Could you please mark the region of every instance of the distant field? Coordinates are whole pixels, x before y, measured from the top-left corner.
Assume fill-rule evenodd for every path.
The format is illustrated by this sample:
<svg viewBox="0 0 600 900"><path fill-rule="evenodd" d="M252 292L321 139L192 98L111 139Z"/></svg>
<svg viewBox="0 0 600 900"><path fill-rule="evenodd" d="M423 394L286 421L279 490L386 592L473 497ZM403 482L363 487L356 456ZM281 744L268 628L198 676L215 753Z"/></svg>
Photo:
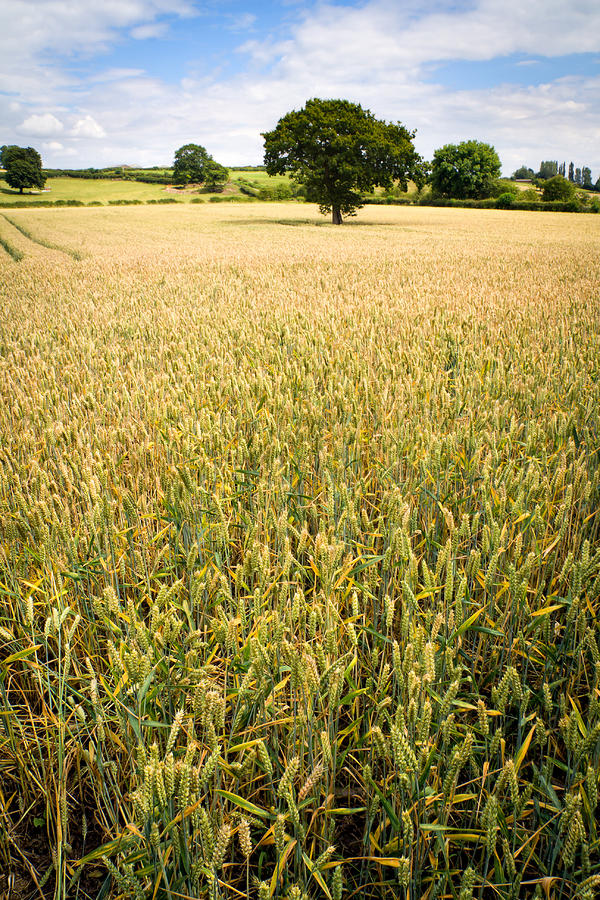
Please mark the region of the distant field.
<svg viewBox="0 0 600 900"><path fill-rule="evenodd" d="M255 183L259 186L268 186L289 183L290 179L288 175L282 175L270 176L265 171L245 170L237 170L231 172L230 178L235 181L240 178Z"/></svg>
<svg viewBox="0 0 600 900"><path fill-rule="evenodd" d="M25 191L22 195L8 186L5 181L0 180L0 202L30 202L42 200L77 200L85 203L94 202L106 203L117 200L136 200L145 201L170 197L174 197L183 202L188 202L193 198L202 198L208 201L212 197L220 194L200 193L196 190L187 190L175 193L166 189L165 185L154 185L136 181L104 179L92 179L60 177L47 179L44 192ZM240 178L250 182L258 188L265 186L272 186L289 182L288 176L268 176L265 172L249 170L232 171L230 184L225 188L225 195L239 193L237 182Z"/></svg>
<svg viewBox="0 0 600 900"><path fill-rule="evenodd" d="M337 229L310 204L235 203L0 211L0 896L16 900L272 900L591 900L600 878L600 231L593 215L371 206Z"/></svg>
<svg viewBox="0 0 600 900"><path fill-rule="evenodd" d="M22 195L8 187L5 181L0 181L0 201L69 200L79 200L83 202L98 201L106 203L110 200L127 200L136 199L143 200L154 199L167 196L163 185L154 185L131 181L102 180L61 177L47 179L44 192L26 192Z"/></svg>

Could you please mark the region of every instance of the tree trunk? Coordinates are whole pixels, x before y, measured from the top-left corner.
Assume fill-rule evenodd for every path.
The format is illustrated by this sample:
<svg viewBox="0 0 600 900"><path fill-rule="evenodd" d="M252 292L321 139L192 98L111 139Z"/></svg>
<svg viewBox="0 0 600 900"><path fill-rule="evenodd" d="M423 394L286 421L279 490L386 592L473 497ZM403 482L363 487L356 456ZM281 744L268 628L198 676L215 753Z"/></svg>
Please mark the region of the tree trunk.
<svg viewBox="0 0 600 900"><path fill-rule="evenodd" d="M334 206L332 208L332 224L339 225L343 224L343 221L340 209Z"/></svg>
<svg viewBox="0 0 600 900"><path fill-rule="evenodd" d="M23 194L23 187L20 187L19 192L21 194Z"/></svg>

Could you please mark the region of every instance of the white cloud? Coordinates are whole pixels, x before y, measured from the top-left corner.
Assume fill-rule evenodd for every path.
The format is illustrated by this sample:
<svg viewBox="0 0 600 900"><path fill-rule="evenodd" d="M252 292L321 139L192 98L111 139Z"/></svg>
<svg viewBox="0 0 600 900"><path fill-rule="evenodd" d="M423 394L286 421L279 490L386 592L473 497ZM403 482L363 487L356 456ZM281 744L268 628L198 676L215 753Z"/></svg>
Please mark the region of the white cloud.
<svg viewBox="0 0 600 900"><path fill-rule="evenodd" d="M57 141L48 141L43 143L43 148L47 150L54 151L59 151L64 150L64 145Z"/></svg>
<svg viewBox="0 0 600 900"><path fill-rule="evenodd" d="M99 83L119 80L129 78L134 78L145 74L143 69L125 68L112 68L94 75L89 79L91 83Z"/></svg>
<svg viewBox="0 0 600 900"><path fill-rule="evenodd" d="M86 115L85 117L78 120L73 127L71 133L74 137L98 139L106 136L106 132L91 115Z"/></svg>
<svg viewBox="0 0 600 900"><path fill-rule="evenodd" d="M25 101L34 102L54 91L66 90L77 85L73 78L61 71L57 58L89 54L108 50L125 30L160 24L157 20L164 16L190 17L197 14L194 0L68 0L1 0L2 26L0 33L0 82L4 91L19 93ZM47 64L48 58L57 60L52 66Z"/></svg>
<svg viewBox="0 0 600 900"><path fill-rule="evenodd" d="M257 18L254 14L247 12L231 18L228 29L232 31L244 31L252 28L255 23Z"/></svg>
<svg viewBox="0 0 600 900"><path fill-rule="evenodd" d="M542 158L574 158L600 175L600 77L592 75L558 79L531 87L506 84L487 89L450 90L442 84L443 64L459 60L482 61L523 53L529 65L549 56L600 51L600 4L595 0L580 0L575 9L569 0L533 0L524 8L521 0L443 0L427 5L418 0L364 0L358 7L328 2L290 7L285 40L265 38L242 44L235 58L242 71L228 77L214 70L209 77L194 77L192 66L178 85L134 68L112 68L78 82L57 60L56 54L94 53L111 46L117 35L134 35L142 40L152 36L165 15L192 15L192 0L106 0L100 5L87 0L1 0L6 27L0 37L0 84L21 102L20 112L0 103L0 118L16 124L29 110L54 109L68 126L60 139L82 166L128 162L149 165L172 161L174 149L191 140L202 144L223 163L261 162L262 132L273 127L280 116L312 97L345 97L371 109L376 115L418 129L416 144L428 159L440 145L473 137L494 143L508 173L523 161L535 167ZM223 23L252 28L251 12L235 19L223 13ZM35 9L37 28L26 27L25 12ZM100 123L110 123L109 137Z"/></svg>
<svg viewBox="0 0 600 900"><path fill-rule="evenodd" d="M151 23L134 27L130 32L132 37L137 40L155 39L164 36L168 30L168 25L165 23Z"/></svg>
<svg viewBox="0 0 600 900"><path fill-rule="evenodd" d="M34 114L25 119L17 128L18 133L35 137L49 137L61 133L64 129L64 124L51 113L44 114Z"/></svg>

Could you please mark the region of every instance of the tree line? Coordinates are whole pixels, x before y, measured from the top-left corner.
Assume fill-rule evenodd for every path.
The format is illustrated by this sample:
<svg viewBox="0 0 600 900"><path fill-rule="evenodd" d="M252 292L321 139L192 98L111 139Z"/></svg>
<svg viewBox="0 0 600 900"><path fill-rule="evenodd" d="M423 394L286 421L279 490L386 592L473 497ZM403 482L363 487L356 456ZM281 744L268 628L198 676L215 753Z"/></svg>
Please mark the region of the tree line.
<svg viewBox="0 0 600 900"><path fill-rule="evenodd" d="M396 184L406 191L409 180L415 184L419 193L425 184L430 184L433 196L442 199L477 200L493 197L510 205L518 187L500 179L501 163L495 148L487 143L473 139L456 144L447 144L436 150L430 162L423 159L414 148L415 133L401 123L381 121L360 105L346 100L324 100L313 97L302 109L292 111L283 116L272 131L263 133L265 169L269 175L290 174L293 183L300 185L307 200L317 202L323 213L331 213L333 224L342 224L344 216L352 215L363 203L364 196L378 187L390 191ZM593 189L589 166L577 168L571 163L566 178L566 164L555 161L542 161L538 174L524 165L513 174L513 179L527 178L543 186L543 201L574 201L576 186ZM175 152L172 180L177 185L202 184L210 192L221 189L230 176L227 168L217 163L202 145L188 143ZM6 170L6 181L22 193L24 187L43 187L44 180L39 153L32 148L5 146L0 149L0 163Z"/></svg>
<svg viewBox="0 0 600 900"><path fill-rule="evenodd" d="M589 166L576 167L572 160L567 168L566 162L560 163L556 160L541 161L539 170L536 172L531 168L525 165L518 168L511 177L515 180L533 180L545 181L558 175L566 179L570 182L586 190L600 190L600 175L594 184L592 177L592 172Z"/></svg>

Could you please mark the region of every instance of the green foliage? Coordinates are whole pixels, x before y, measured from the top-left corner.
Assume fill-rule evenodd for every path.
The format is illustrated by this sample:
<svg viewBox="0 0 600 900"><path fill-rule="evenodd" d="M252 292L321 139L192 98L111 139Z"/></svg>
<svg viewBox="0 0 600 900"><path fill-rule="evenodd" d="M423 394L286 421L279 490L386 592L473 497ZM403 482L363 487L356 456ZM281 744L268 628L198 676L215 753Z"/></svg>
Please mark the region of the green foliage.
<svg viewBox="0 0 600 900"><path fill-rule="evenodd" d="M214 189L228 180L229 172L226 168L218 163L209 155L204 147L194 144L187 144L176 150L172 181L176 184L183 185L192 183L205 184L207 188Z"/></svg>
<svg viewBox="0 0 600 900"><path fill-rule="evenodd" d="M188 144L179 148L175 153L175 159L173 169L173 183L183 185L190 183L203 183L205 180L205 173L207 164L210 158L205 148L199 145L193 144Z"/></svg>
<svg viewBox="0 0 600 900"><path fill-rule="evenodd" d="M270 187L266 186L261 188L258 193L258 199L265 201L282 201L291 200L293 196L292 185L290 184L281 184Z"/></svg>
<svg viewBox="0 0 600 900"><path fill-rule="evenodd" d="M535 175L534 171L529 166L523 165L513 172L512 178L518 180L532 179Z"/></svg>
<svg viewBox="0 0 600 900"><path fill-rule="evenodd" d="M422 163L413 146L414 134L400 124L387 123L375 118L371 112L347 100L323 100L315 98L308 101L305 107L284 116L273 131L264 133L266 170L271 175L291 172L293 180L304 183L307 198L318 202L322 213L331 211L334 224L342 224L342 215L352 215L363 203L362 194L372 191L375 186L390 188L397 179L405 188L409 178L421 182Z"/></svg>
<svg viewBox="0 0 600 900"><path fill-rule="evenodd" d="M496 179L491 182L488 196L498 198L502 195L507 193L516 198L520 196L521 192L518 186L513 181L506 179Z"/></svg>
<svg viewBox="0 0 600 900"><path fill-rule="evenodd" d="M556 175L546 181L543 187L542 196L543 201L560 201L565 202L574 199L575 195L575 189L572 183L560 175Z"/></svg>
<svg viewBox="0 0 600 900"><path fill-rule="evenodd" d="M496 198L496 208L502 209L511 208L516 198L514 192L505 192Z"/></svg>
<svg viewBox="0 0 600 900"><path fill-rule="evenodd" d="M225 167L221 165L211 158L210 157L205 167L205 186L213 190L220 189L222 190L223 186L229 180L229 170Z"/></svg>
<svg viewBox="0 0 600 900"><path fill-rule="evenodd" d="M558 174L558 161L542 161L540 165L540 169L538 175L539 179L546 180L553 178Z"/></svg>
<svg viewBox="0 0 600 900"><path fill-rule="evenodd" d="M431 181L433 193L439 196L460 199L478 199L491 196L495 180L500 175L501 167L499 158L494 148L489 144L470 139L457 145L448 144L435 151L432 163Z"/></svg>
<svg viewBox="0 0 600 900"><path fill-rule="evenodd" d="M19 190L21 194L25 188L34 188L43 189L45 182L45 178L42 172L42 162L39 153L32 147L23 148L13 145L5 146L0 149L0 163L6 171L5 180L10 187Z"/></svg>
<svg viewBox="0 0 600 900"><path fill-rule="evenodd" d="M53 201L49 200L21 201L0 201L0 208L26 208L24 209L39 208L66 207L77 207L97 205L104 205L97 201L93 201L86 204L83 201L74 199L71 200L63 199Z"/></svg>
<svg viewBox="0 0 600 900"><path fill-rule="evenodd" d="M15 161L25 159L30 161L41 168L42 163L40 154L34 148L30 147L25 148L14 145L3 145L0 149L0 168L8 169Z"/></svg>

